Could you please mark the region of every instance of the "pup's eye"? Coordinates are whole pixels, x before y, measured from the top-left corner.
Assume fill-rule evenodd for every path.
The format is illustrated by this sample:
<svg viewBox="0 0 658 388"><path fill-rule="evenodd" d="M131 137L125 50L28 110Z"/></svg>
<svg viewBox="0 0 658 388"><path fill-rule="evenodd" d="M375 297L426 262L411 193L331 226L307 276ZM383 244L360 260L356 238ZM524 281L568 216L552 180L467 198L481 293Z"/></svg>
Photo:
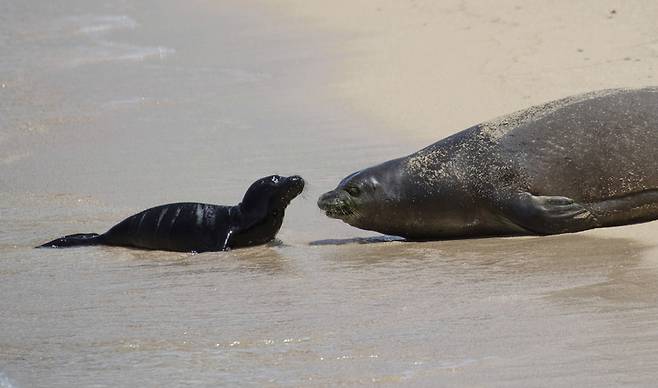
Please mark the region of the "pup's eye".
<svg viewBox="0 0 658 388"><path fill-rule="evenodd" d="M358 197L361 193L361 191L358 187L354 186L350 186L345 189L347 192L349 194L354 197Z"/></svg>
<svg viewBox="0 0 658 388"><path fill-rule="evenodd" d="M274 176L274 177L271 178L271 179L273 183L278 184L279 182L279 177Z"/></svg>

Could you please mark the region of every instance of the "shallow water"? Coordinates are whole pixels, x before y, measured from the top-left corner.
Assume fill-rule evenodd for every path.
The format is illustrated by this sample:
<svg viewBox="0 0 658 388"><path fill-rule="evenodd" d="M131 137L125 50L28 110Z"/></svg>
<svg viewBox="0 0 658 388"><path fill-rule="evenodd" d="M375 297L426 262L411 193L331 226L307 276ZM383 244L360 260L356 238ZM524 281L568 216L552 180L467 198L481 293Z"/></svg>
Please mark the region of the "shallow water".
<svg viewBox="0 0 658 388"><path fill-rule="evenodd" d="M106 3L67 0L48 5L35 1L0 3L1 43L5 54L0 59L0 294L0 387L58 386L267 385L351 385L374 382L479 386L584 386L653 385L658 364L658 251L650 242L592 232L566 236L507 238L407 243L351 228L323 217L314 200L350 171L418 149L421 145L361 116L330 91L339 88L340 63L361 54L341 48L341 37L316 29L268 4L223 1ZM32 246L68 233L102 231L133 212L161 203L189 200L233 205L255 178L273 173L300 174L311 183L303 196L293 201L276 245L220 253L186 254L99 247L58 250L33 250ZM646 233L647 226L634 226L627 235Z"/></svg>

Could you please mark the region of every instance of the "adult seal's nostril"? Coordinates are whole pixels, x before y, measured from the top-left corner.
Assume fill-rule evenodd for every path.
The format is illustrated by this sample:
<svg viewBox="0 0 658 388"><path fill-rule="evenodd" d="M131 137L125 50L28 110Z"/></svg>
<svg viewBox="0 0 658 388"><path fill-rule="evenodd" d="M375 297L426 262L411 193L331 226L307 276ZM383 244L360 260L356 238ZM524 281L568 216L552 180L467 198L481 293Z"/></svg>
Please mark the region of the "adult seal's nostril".
<svg viewBox="0 0 658 388"><path fill-rule="evenodd" d="M229 249L264 244L274 239L282 224L286 206L301 192L304 186L304 181L299 175L286 178L275 175L260 179L251 185L245 194L241 203L235 206L226 206L196 203L173 203L152 208L127 218L103 234L79 234L66 236L47 243L40 247L65 247L89 245L110 245L162 250L190 252L219 251Z"/></svg>

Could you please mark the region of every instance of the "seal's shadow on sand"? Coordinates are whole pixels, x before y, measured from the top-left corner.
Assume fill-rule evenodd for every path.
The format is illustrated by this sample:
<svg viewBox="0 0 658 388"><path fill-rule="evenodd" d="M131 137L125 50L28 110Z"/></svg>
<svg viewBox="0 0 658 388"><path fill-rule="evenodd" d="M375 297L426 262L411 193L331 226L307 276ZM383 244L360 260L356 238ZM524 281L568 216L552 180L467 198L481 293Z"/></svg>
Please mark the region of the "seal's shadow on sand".
<svg viewBox="0 0 658 388"><path fill-rule="evenodd" d="M389 235L376 235L378 236L360 237L340 239L327 239L311 241L308 245L313 246L323 246L332 245L336 246L354 244L364 245L365 244L373 244L393 242L424 243L433 243L449 241L476 240L482 240L499 238L504 237L529 237L525 235L498 235L484 236L475 238L469 237L460 237L446 238L438 240L416 240L406 239L402 237Z"/></svg>
<svg viewBox="0 0 658 388"><path fill-rule="evenodd" d="M390 242L401 241L407 241L401 237L382 235L381 236L363 237L359 237L343 239L330 239L318 240L310 242L309 245L314 246L329 246L333 245L336 246L340 245L359 244L361 245L366 244L373 244Z"/></svg>

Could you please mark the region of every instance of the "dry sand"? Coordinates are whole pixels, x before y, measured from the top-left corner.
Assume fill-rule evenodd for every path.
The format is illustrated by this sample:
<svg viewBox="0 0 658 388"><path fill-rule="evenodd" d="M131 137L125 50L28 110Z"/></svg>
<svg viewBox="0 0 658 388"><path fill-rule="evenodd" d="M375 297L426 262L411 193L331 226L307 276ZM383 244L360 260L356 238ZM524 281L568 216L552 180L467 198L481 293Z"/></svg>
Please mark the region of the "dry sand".
<svg viewBox="0 0 658 388"><path fill-rule="evenodd" d="M351 55L337 71L335 91L349 100L360 109L385 122L399 134L418 136L433 140L482 121L532 105L578 93L606 88L644 86L658 83L658 26L655 22L658 4L652 1L621 3L617 1L516 1L506 0L491 2L449 0L445 1L411 0L407 1L339 0L330 3L289 0L284 2L293 14L319 27L333 31L344 38Z"/></svg>

